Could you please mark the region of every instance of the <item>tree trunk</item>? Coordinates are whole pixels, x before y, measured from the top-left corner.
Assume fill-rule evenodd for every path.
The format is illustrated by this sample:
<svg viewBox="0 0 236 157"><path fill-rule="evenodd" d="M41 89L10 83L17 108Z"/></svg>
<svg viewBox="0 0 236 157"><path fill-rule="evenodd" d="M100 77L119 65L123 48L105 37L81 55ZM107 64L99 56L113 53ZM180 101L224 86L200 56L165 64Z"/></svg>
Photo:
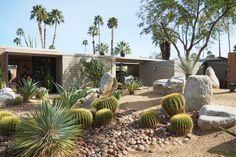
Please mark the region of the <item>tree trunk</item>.
<svg viewBox="0 0 236 157"><path fill-rule="evenodd" d="M220 38L221 34L220 36L220 31L218 31L218 36L219 48L219 57L221 57L221 36Z"/></svg>
<svg viewBox="0 0 236 157"><path fill-rule="evenodd" d="M227 31L228 35L228 42L229 48L229 52L231 52L231 47L230 34L230 26L229 19L227 17L228 31L227 29L228 33Z"/></svg>
<svg viewBox="0 0 236 157"><path fill-rule="evenodd" d="M99 37L99 46L101 44L100 35L100 25L98 25Z"/></svg>
<svg viewBox="0 0 236 157"><path fill-rule="evenodd" d="M170 56L170 43L166 41L162 42L161 42L159 46L160 46L161 53L162 55L162 59L167 60L169 60Z"/></svg>
<svg viewBox="0 0 236 157"><path fill-rule="evenodd" d="M93 50L93 54L95 54L95 44L94 35L93 37L93 42L92 40Z"/></svg>
<svg viewBox="0 0 236 157"><path fill-rule="evenodd" d="M113 49L114 35L114 28L112 28L111 35L111 54L113 57Z"/></svg>
<svg viewBox="0 0 236 157"><path fill-rule="evenodd" d="M45 50L46 44L46 23L44 23L44 42L43 47Z"/></svg>
<svg viewBox="0 0 236 157"><path fill-rule="evenodd" d="M26 39L25 34L23 35L24 37L25 43L28 48L29 46L29 45Z"/></svg>
<svg viewBox="0 0 236 157"><path fill-rule="evenodd" d="M54 47L56 36L57 24L58 23L55 23L54 34L53 36L52 47Z"/></svg>
<svg viewBox="0 0 236 157"><path fill-rule="evenodd" d="M42 33L41 22L38 22L38 27L40 35L41 45L42 49L43 47L43 40Z"/></svg>

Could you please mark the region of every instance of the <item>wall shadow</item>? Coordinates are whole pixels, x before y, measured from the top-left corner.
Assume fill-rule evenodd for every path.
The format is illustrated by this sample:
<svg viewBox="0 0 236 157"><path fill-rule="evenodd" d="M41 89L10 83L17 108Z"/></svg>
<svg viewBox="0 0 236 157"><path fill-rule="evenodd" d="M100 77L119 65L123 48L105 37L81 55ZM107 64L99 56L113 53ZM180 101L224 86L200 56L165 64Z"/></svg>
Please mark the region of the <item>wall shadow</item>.
<svg viewBox="0 0 236 157"><path fill-rule="evenodd" d="M233 157L233 156L228 154L228 151L236 151L235 146L236 148L236 139L232 139L234 140L231 140L221 144L209 149L208 152L212 154L223 155L229 157Z"/></svg>

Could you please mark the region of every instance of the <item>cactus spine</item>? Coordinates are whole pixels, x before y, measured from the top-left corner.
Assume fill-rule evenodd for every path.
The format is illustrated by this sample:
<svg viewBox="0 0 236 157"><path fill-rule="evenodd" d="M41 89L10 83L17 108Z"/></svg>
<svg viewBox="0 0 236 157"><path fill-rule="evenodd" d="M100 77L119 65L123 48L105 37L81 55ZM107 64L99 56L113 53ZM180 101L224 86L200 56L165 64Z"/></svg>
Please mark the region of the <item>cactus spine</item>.
<svg viewBox="0 0 236 157"><path fill-rule="evenodd" d="M140 120L141 127L148 128L152 128L156 127L159 122L159 118L157 113L153 111L146 111L142 113Z"/></svg>
<svg viewBox="0 0 236 157"><path fill-rule="evenodd" d="M112 96L108 97L110 96L103 96L98 99L93 101L92 104L93 107L96 108L97 111L101 109L102 109L106 108L111 110L112 112L116 112L115 111L119 106L118 100L114 97Z"/></svg>
<svg viewBox="0 0 236 157"><path fill-rule="evenodd" d="M111 123L111 122L113 118L113 114L111 110L106 108L102 109L96 112L95 118L96 122L96 124L101 125L105 125Z"/></svg>
<svg viewBox="0 0 236 157"><path fill-rule="evenodd" d="M84 128L86 128L90 126L91 126L93 120L93 116L91 112L87 109L81 108L77 108L79 109L71 109L70 111L72 115L76 120L76 125L80 125Z"/></svg>

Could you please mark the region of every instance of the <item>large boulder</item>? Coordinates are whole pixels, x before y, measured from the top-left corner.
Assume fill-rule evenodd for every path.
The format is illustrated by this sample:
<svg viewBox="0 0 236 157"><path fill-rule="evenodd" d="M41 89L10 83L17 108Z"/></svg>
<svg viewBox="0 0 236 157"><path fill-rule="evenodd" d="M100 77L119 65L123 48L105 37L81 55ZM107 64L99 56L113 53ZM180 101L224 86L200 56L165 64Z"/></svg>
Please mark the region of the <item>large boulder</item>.
<svg viewBox="0 0 236 157"><path fill-rule="evenodd" d="M236 125L236 108L226 106L216 105L205 105L200 109L199 114L198 125L202 131L210 131L219 130L219 127L217 126L220 126L224 128L232 127L232 126Z"/></svg>
<svg viewBox="0 0 236 157"><path fill-rule="evenodd" d="M190 76L189 76L186 82L184 91L184 95L186 102L186 111L199 111L202 106L211 104L211 98L213 94L212 90L212 86L211 81L209 77L205 75L192 75Z"/></svg>
<svg viewBox="0 0 236 157"><path fill-rule="evenodd" d="M110 73L106 72L108 73L104 73L101 79L100 84L100 93L103 95L110 95L116 90L118 85L117 86L117 81L115 77L113 77Z"/></svg>
<svg viewBox="0 0 236 157"><path fill-rule="evenodd" d="M211 66L210 66L206 69L205 73L210 79L212 83L212 87L215 88L219 88L220 86L219 80L218 79L215 73L215 72Z"/></svg>
<svg viewBox="0 0 236 157"><path fill-rule="evenodd" d="M7 101L7 100L11 100L15 99L16 95L12 89L7 87L6 88L0 89L0 102L3 103Z"/></svg>
<svg viewBox="0 0 236 157"><path fill-rule="evenodd" d="M184 84L184 80L172 78L170 79L163 79L157 80L153 82L153 92L157 94L165 95L173 93L182 93L183 91Z"/></svg>

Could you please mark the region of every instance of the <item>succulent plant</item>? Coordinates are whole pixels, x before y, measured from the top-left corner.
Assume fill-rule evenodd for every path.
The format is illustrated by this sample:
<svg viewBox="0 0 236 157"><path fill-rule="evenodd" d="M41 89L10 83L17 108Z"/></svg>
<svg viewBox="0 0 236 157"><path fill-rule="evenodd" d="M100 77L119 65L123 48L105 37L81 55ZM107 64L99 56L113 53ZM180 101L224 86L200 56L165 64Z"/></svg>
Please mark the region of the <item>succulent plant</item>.
<svg viewBox="0 0 236 157"><path fill-rule="evenodd" d="M157 113L153 111L146 111L141 114L140 123L141 127L148 128L152 128L156 127L159 122L159 117Z"/></svg>
<svg viewBox="0 0 236 157"><path fill-rule="evenodd" d="M183 95L179 93L172 93L174 94L170 94L162 98L161 105L162 103L162 108L167 112L170 117L172 117L172 116L180 113L184 113L185 111L185 100Z"/></svg>
<svg viewBox="0 0 236 157"><path fill-rule="evenodd" d="M111 110L106 108L105 108L103 109L102 109L96 112L95 118L97 126L98 125L105 125L111 123L111 122L113 118L113 114Z"/></svg>
<svg viewBox="0 0 236 157"><path fill-rule="evenodd" d="M14 114L8 111L0 111L0 121L3 117L8 116L14 116Z"/></svg>
<svg viewBox="0 0 236 157"><path fill-rule="evenodd" d="M110 96L104 96L100 97L100 98L93 101L92 104L93 107L96 108L97 111L101 109L102 109L106 108L111 110L113 113L119 106L118 100L114 97L112 96L108 97Z"/></svg>
<svg viewBox="0 0 236 157"><path fill-rule="evenodd" d="M192 132L193 126L193 122L191 118L188 114L183 113L181 114L174 115L171 119L170 129L176 133L178 135L185 135Z"/></svg>
<svg viewBox="0 0 236 157"><path fill-rule="evenodd" d="M75 109L76 108L70 110L71 114L73 117L74 118L76 119L76 123L77 125L81 125L83 129L84 128L91 126L93 120L93 116L91 112L90 111L90 110L82 108L77 108Z"/></svg>
<svg viewBox="0 0 236 157"><path fill-rule="evenodd" d="M36 94L35 95L37 99L41 99L45 97L46 96L48 96L48 90L44 87L39 87L38 89L37 87Z"/></svg>
<svg viewBox="0 0 236 157"><path fill-rule="evenodd" d="M38 87L38 82L36 82L36 83L31 80L26 79L22 79L20 83L19 82L18 91L23 97L23 101L26 102L28 102L30 98L32 98L35 94Z"/></svg>
<svg viewBox="0 0 236 157"><path fill-rule="evenodd" d="M127 88L129 92L130 95L133 95L135 90L137 90L140 86L138 82L136 81L131 81L133 82L129 82L127 85Z"/></svg>
<svg viewBox="0 0 236 157"><path fill-rule="evenodd" d="M117 91L115 91L111 94L118 100L120 100L121 94L121 92Z"/></svg>
<svg viewBox="0 0 236 157"><path fill-rule="evenodd" d="M16 127L20 122L20 120L15 116L5 116L1 118L0 123L0 131L1 135L7 136L10 135L14 134L15 130L16 132Z"/></svg>
<svg viewBox="0 0 236 157"><path fill-rule="evenodd" d="M18 105L22 103L23 103L23 97L21 96L16 96L14 100L14 105Z"/></svg>

